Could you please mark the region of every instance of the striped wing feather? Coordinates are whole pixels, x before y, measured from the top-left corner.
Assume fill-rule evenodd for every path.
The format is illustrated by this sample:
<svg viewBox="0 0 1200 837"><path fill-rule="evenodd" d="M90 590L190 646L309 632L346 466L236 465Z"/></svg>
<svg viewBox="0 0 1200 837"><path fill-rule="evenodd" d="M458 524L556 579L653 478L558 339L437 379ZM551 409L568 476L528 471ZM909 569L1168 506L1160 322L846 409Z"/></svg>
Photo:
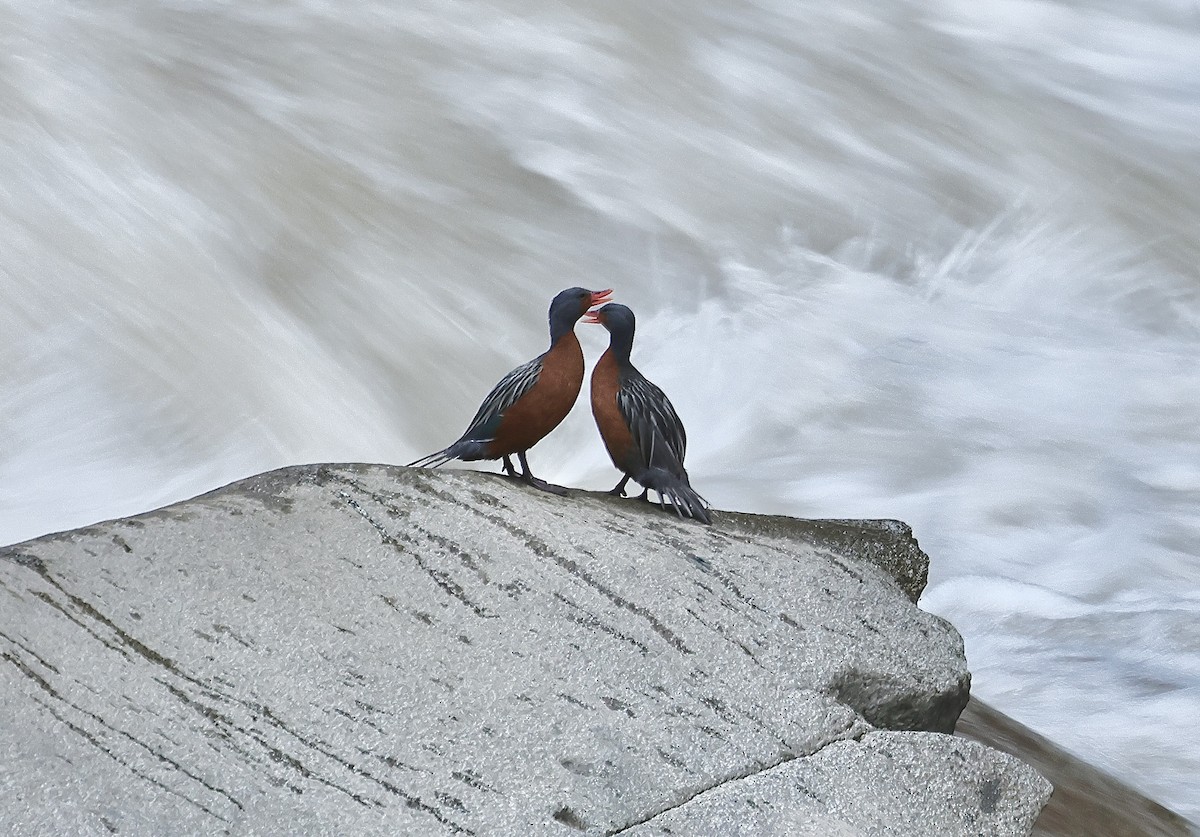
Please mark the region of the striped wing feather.
<svg viewBox="0 0 1200 837"><path fill-rule="evenodd" d="M661 389L638 373L634 371L623 376L617 398L619 410L626 421L645 467L660 467L676 475L683 475L683 463L686 451L686 432L673 406Z"/></svg>
<svg viewBox="0 0 1200 837"><path fill-rule="evenodd" d="M539 356L507 373L484 400L461 439L476 441L489 441L493 439L504 413L535 385L541 372L543 356Z"/></svg>

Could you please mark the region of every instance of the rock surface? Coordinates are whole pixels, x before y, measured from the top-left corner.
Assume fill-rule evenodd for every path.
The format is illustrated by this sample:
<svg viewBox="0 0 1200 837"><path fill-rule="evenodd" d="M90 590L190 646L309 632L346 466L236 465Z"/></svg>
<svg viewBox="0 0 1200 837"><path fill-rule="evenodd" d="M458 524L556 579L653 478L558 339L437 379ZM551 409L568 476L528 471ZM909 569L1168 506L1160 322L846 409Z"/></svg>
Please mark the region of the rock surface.
<svg viewBox="0 0 1200 837"><path fill-rule="evenodd" d="M0 729L0 827L12 834L313 833L662 833L673 822L703 822L701 833L736 833L748 805L777 805L850 834L914 833L1024 835L1049 792L1043 780L1015 759L948 736L875 730L951 731L968 697L969 677L956 631L912 604L924 582L926 560L902 523L806 521L722 513L713 528L682 521L645 504L579 492L559 499L494 475L349 465L295 467L255 477L170 508L0 549L0 695L9 718Z"/></svg>
<svg viewBox="0 0 1200 837"><path fill-rule="evenodd" d="M658 835L787 835L791 837L835 837L845 835L1029 834L1038 811L1027 802L1044 794L1043 780L1012 757L972 742L934 733L871 732L857 741L837 741L811 756L794 759L775 768L722 787L622 833L631 837Z"/></svg>
<svg viewBox="0 0 1200 837"><path fill-rule="evenodd" d="M1200 829L1184 818L1113 777L1084 762L1027 727L973 698L956 725L956 734L1011 754L1032 766L1054 786L1054 794L1035 824L1032 837L1168 837L1200 837Z"/></svg>

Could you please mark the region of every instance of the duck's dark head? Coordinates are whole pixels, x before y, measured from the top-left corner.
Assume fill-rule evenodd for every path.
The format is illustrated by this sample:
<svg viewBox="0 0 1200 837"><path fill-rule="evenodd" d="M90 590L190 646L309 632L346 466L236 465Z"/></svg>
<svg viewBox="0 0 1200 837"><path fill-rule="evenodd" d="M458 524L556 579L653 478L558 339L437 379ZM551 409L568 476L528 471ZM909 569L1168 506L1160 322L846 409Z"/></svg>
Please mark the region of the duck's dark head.
<svg viewBox="0 0 1200 837"><path fill-rule="evenodd" d="M627 359L632 346L635 330L635 316L631 309L623 304L615 303L609 303L594 311L589 311L585 319L586 323L594 323L603 325L610 333L610 344L616 353Z"/></svg>
<svg viewBox="0 0 1200 837"><path fill-rule="evenodd" d="M560 292L552 301L549 310L549 319L552 344L565 333L572 330L575 324L591 307L606 302L612 293L611 289L592 291L578 287L573 287Z"/></svg>
<svg viewBox="0 0 1200 837"><path fill-rule="evenodd" d="M596 310L587 312L585 322L604 325L610 332L628 332L632 334L635 328L635 316L630 308L620 303L609 303Z"/></svg>

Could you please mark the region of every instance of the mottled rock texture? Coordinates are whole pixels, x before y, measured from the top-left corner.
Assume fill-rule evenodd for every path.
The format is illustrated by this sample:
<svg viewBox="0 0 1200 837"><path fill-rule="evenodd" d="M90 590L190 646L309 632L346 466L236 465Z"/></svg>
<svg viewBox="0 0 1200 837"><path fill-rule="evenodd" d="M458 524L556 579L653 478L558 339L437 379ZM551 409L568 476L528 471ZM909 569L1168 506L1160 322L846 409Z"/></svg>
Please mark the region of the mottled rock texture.
<svg viewBox="0 0 1200 837"><path fill-rule="evenodd" d="M834 742L811 756L798 758L735 783L727 784L624 832L629 837L660 837L664 835L777 835L791 837L836 837L840 835L935 835L954 834L1005 835L1030 833L1039 808L1029 801L1045 797L1044 781L1015 758L975 743L936 733L906 732L871 732L860 739Z"/></svg>
<svg viewBox="0 0 1200 837"><path fill-rule="evenodd" d="M787 808L863 834L887 833L888 816L869 813L884 796L902 834L937 808L932 834L978 834L985 818L1003 810L1008 834L1026 834L1049 786L1014 759L948 736L875 730L950 731L968 697L969 678L957 632L915 606L927 561L902 523L800 520L720 513L712 528L684 521L647 504L580 492L557 498L495 475L359 465L296 467L266 474L161 510L0 549L0 695L7 717L0 729L0 832L18 834L106 833L571 834L653 829L704 805L705 826L723 834L716 811L732 799L768 801L775 776L816 793L819 808L801 800Z"/></svg>

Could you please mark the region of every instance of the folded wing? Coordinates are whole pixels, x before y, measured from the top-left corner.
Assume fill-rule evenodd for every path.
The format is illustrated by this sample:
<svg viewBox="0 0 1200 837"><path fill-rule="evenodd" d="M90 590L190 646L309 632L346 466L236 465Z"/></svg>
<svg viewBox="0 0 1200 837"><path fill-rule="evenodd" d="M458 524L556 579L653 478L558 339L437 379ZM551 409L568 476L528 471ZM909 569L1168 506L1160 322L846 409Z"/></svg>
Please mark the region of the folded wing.
<svg viewBox="0 0 1200 837"><path fill-rule="evenodd" d="M623 375L617 397L618 407L629 428L645 468L661 468L676 476L685 475L683 463L686 452L686 433L682 423L673 406L661 389L638 373Z"/></svg>

